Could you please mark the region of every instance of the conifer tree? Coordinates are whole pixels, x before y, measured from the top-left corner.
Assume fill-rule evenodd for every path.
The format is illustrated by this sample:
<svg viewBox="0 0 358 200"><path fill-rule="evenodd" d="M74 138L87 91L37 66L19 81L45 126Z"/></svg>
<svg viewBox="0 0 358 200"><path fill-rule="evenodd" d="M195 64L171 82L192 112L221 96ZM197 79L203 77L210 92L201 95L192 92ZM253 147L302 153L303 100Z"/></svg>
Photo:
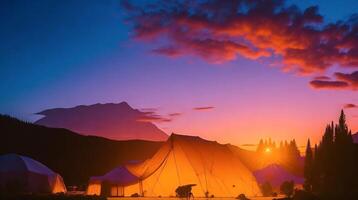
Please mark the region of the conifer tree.
<svg viewBox="0 0 358 200"><path fill-rule="evenodd" d="M264 143L262 139L261 138L257 148L257 152L261 153L262 152L263 152L264 147Z"/></svg>
<svg viewBox="0 0 358 200"><path fill-rule="evenodd" d="M340 115L338 124L334 125L333 122L326 127L325 132L319 145L315 147L313 159L308 156L310 154L307 144L305 164L305 190L309 189L309 183L311 183L313 192L316 193L324 199L357 199L358 191L358 174L356 169L358 166L357 159L358 153L352 138L351 132L348 128L343 110L342 110Z"/></svg>
<svg viewBox="0 0 358 200"><path fill-rule="evenodd" d="M306 150L305 160L304 171L304 175L305 179L304 188L306 191L311 192L312 191L313 173L313 155L311 146L309 138L307 143Z"/></svg>

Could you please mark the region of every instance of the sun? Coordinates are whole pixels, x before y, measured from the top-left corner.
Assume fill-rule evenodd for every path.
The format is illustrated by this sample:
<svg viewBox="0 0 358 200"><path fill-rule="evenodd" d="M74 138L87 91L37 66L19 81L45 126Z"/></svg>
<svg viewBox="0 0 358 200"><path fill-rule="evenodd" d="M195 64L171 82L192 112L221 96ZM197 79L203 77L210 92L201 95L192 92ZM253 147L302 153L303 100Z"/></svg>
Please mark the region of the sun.
<svg viewBox="0 0 358 200"><path fill-rule="evenodd" d="M271 153L271 149L268 147L266 148L265 149L265 153Z"/></svg>

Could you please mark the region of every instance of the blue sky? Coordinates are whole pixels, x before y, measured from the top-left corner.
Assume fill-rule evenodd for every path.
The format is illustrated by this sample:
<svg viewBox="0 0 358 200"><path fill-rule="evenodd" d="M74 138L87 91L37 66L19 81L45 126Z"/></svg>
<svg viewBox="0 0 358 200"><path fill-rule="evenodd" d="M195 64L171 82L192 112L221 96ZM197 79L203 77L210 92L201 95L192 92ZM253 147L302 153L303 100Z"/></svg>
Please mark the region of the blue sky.
<svg viewBox="0 0 358 200"><path fill-rule="evenodd" d="M86 104L127 101L132 106L138 108L156 107L161 109L162 114L173 112L182 112L188 114L172 124L158 124L166 131L188 132L197 134L205 133L208 138L218 139L218 132L226 131L229 135L221 141L230 141L241 126L256 133L260 136L264 136L265 125L260 129L249 129L245 127L261 121L260 112L266 117L273 111L269 105L276 109L282 106L286 109L282 119L295 114L298 120L312 116L311 109L318 105L327 110L321 124L313 129L311 124L305 125L292 123L292 128L308 130L305 136L309 136L314 131L319 130L325 123L333 118L344 103L358 103L358 95L352 91L339 92L335 91L316 92L307 86L308 78L298 78L292 74L282 73L280 69L267 67L268 63L249 60L241 57L222 66L208 63L199 58L193 57L169 58L150 53L151 45L133 39L130 25L123 20L123 14L118 1L107 0L103 1L47 1L43 0L29 1L1 1L0 6L0 67L0 113L10 114L26 120L33 120L35 112L54 107L69 107L81 104ZM358 4L354 0L336 1L320 1L303 0L299 1L289 1L302 8L317 4L321 13L329 21L344 19L358 9ZM206 105L218 107L216 112L204 114L191 113L191 107ZM207 128L200 128L215 118L222 126ZM300 101L299 111L291 106L302 96L315 101ZM245 119L245 115L251 117L252 122L235 125L237 121ZM284 139L286 130L271 129L281 133L276 137ZM270 95L280 96L287 99L284 103L278 101ZM246 108L251 104L256 104L258 110L253 111ZM333 98L329 102L317 103L326 98ZM348 116L352 117L358 114L351 111ZM254 85L266 83L259 88ZM233 113L228 113L234 106ZM192 121L190 126L184 125ZM292 93L287 97L286 93Z"/></svg>

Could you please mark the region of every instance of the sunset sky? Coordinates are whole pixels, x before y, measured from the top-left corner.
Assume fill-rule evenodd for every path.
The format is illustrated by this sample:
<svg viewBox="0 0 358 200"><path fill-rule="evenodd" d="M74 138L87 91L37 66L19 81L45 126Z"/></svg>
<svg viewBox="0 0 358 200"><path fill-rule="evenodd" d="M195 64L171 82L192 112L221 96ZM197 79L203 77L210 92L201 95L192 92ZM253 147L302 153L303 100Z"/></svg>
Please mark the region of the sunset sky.
<svg viewBox="0 0 358 200"><path fill-rule="evenodd" d="M237 145L257 143L260 138L271 138L275 140L296 138L300 145L304 145L309 137L316 142L321 135L327 123L338 118L340 109L345 108L348 123L353 132L358 132L358 12L358 3L354 0L318 0L276 1L270 3L258 1L214 1L210 3L183 3L178 6L174 3L164 4L165 0L148 5L148 1L41 1L4 1L0 3L0 108L0 113L9 114L30 121L36 119L35 113L45 109L59 107L72 107L76 105L127 101L133 108L153 110L167 120L153 122L167 133L173 132L200 136L204 138Z"/></svg>

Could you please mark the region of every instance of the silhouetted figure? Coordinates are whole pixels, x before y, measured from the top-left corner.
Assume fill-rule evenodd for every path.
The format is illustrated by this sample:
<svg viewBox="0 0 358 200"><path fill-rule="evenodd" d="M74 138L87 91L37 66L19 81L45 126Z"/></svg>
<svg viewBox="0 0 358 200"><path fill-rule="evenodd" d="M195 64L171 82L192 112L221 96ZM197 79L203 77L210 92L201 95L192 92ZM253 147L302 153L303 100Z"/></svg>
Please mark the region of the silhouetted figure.
<svg viewBox="0 0 358 200"><path fill-rule="evenodd" d="M197 185L195 184L189 184L187 185L180 186L174 191L176 192L176 196L180 198L185 198L189 200L190 198L194 198L194 197L191 191L192 191L192 187Z"/></svg>
<svg viewBox="0 0 358 200"><path fill-rule="evenodd" d="M236 198L236 199L241 200L251 200L244 195L246 194L241 194L237 197Z"/></svg>

